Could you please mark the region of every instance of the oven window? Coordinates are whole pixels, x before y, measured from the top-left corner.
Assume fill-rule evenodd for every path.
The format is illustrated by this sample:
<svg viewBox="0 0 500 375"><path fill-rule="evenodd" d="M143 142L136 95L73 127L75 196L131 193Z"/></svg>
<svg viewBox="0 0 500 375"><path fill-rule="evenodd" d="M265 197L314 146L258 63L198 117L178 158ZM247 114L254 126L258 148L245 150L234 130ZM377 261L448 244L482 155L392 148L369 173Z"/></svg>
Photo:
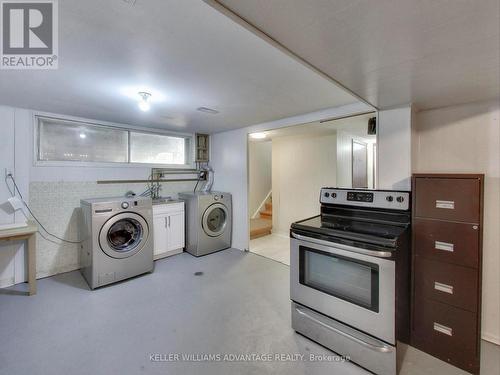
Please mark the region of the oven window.
<svg viewBox="0 0 500 375"><path fill-rule="evenodd" d="M333 296L347 301L376 312L379 312L379 269L378 265L341 256L336 255L302 246L300 246L299 273L299 279L302 284Z"/></svg>

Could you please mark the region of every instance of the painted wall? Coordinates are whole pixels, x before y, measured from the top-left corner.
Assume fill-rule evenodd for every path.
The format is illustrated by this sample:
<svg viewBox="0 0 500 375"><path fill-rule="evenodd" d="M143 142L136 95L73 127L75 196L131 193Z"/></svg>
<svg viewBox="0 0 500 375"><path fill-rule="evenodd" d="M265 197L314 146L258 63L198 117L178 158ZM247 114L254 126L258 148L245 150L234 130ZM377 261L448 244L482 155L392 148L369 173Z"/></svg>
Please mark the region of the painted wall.
<svg viewBox="0 0 500 375"><path fill-rule="evenodd" d="M130 190L140 193L146 189L145 184L125 184L101 185L96 183L97 180L128 179L146 179L150 173L150 168L141 166L85 167L64 166L52 167L34 165L34 111L9 107L0 107L0 120L2 136L0 140L0 170L2 177L0 184L0 224L24 220L22 213L12 214L5 203L10 194L3 180L5 168L13 172L24 198L48 230L59 236L73 240L78 238L77 218L80 198L119 196ZM79 268L77 245L46 241L37 235L37 277L43 277ZM25 271L24 246L21 242L10 245L0 245L0 287L25 281ZM195 184L191 182L170 182L162 185L162 195L174 195L180 191L192 190Z"/></svg>
<svg viewBox="0 0 500 375"><path fill-rule="evenodd" d="M500 106L498 101L492 101L417 112L414 130L413 145L414 149L413 168L414 172L473 173L485 173L485 192L483 240L483 280L482 313L482 337L500 345L500 181Z"/></svg>
<svg viewBox="0 0 500 375"><path fill-rule="evenodd" d="M226 132L218 133L211 136L211 159L210 163L214 169L215 175L213 190L232 193L232 212L233 216L232 237L232 247L242 250L248 249L249 239L249 225L247 185L248 180L247 171L247 135L248 129L244 128Z"/></svg>
<svg viewBox="0 0 500 375"><path fill-rule="evenodd" d="M319 198L320 188L326 186L336 186L336 147L337 143L335 134L329 135L305 135L274 138L272 142L272 152L273 220L273 233L275 232L287 235L292 222L309 217L317 215L320 209Z"/></svg>
<svg viewBox="0 0 500 375"><path fill-rule="evenodd" d="M412 155L411 146L412 144L411 139L412 131L411 127L412 113L411 107L406 107L380 111L378 117L377 133L378 133L377 145L378 151L378 188L392 190L411 190L411 159Z"/></svg>
<svg viewBox="0 0 500 375"><path fill-rule="evenodd" d="M260 206L271 190L272 186L272 141L253 141L249 143L249 157L248 161L249 173L249 214L252 215L258 210Z"/></svg>

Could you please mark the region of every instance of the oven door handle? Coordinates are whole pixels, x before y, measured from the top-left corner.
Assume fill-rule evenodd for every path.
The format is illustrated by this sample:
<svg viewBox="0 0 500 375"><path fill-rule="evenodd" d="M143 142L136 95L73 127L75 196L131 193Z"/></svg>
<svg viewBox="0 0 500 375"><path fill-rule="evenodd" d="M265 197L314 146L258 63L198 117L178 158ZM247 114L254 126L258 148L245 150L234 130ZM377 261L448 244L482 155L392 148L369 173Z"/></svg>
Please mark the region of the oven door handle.
<svg viewBox="0 0 500 375"><path fill-rule="evenodd" d="M373 256L383 258L392 258L392 251L380 251L364 249L354 247L340 244L334 243L327 241L301 235L292 232L292 236L296 239L303 241L325 246L334 247L353 252L361 254Z"/></svg>
<svg viewBox="0 0 500 375"><path fill-rule="evenodd" d="M385 353L392 352L393 348L381 342L377 345L367 342L344 331L338 328L332 326L309 314L301 308L299 306L295 306L297 313L327 329L332 331L340 335L374 351Z"/></svg>

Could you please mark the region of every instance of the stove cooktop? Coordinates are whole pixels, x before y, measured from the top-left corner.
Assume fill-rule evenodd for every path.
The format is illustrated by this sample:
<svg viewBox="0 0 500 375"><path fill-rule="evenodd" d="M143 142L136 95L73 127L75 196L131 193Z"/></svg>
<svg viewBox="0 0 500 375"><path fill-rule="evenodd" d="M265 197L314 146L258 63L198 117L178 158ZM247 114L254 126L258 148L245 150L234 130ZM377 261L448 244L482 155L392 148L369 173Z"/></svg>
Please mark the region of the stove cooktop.
<svg viewBox="0 0 500 375"><path fill-rule="evenodd" d="M365 220L357 220L349 218L339 217L335 217L324 215L319 215L314 217L293 223L291 227L292 232L297 232L304 235L318 236L335 242L335 238L339 241L343 240L358 244L362 243L391 248L397 248L398 239L408 230L408 225L398 225Z"/></svg>
<svg viewBox="0 0 500 375"><path fill-rule="evenodd" d="M305 227L315 230L320 230L326 234L330 233L335 234L342 232L353 234L366 235L389 239L396 239L405 229L404 227L364 221L360 221L342 218L326 218L320 215L293 224Z"/></svg>

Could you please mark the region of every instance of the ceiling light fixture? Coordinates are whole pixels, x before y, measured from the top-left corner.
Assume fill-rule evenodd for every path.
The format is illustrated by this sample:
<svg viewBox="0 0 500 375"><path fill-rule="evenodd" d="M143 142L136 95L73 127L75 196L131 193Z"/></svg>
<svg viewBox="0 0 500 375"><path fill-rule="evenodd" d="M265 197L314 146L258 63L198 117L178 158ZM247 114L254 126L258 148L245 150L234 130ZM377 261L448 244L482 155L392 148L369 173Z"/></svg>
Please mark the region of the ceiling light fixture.
<svg viewBox="0 0 500 375"><path fill-rule="evenodd" d="M213 114L218 114L219 112L220 111L211 108L205 107L198 107L197 110L204 113Z"/></svg>
<svg viewBox="0 0 500 375"><path fill-rule="evenodd" d="M85 139L86 138L86 134L84 133L80 133L79 136L81 139Z"/></svg>
<svg viewBox="0 0 500 375"><path fill-rule="evenodd" d="M151 106L149 101L151 97L151 93L142 91L137 94L141 97L140 98L138 105L141 110L145 112L150 110Z"/></svg>
<svg viewBox="0 0 500 375"><path fill-rule="evenodd" d="M256 133L251 133L250 136L251 138L256 139L263 139L267 137L266 133L260 132Z"/></svg>

